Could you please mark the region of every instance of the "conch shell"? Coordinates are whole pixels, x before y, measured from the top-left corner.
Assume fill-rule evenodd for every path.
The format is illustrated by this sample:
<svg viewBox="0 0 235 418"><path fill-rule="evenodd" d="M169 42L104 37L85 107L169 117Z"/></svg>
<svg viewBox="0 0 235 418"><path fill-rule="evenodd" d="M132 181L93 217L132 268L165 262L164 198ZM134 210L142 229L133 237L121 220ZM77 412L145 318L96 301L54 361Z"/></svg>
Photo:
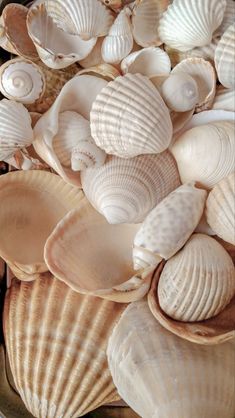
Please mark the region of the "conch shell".
<svg viewBox="0 0 235 418"><path fill-rule="evenodd" d="M234 62L235 62L235 51L234 47L235 39L235 23L230 25L221 38L217 46L215 53L215 65L220 83L225 87L230 88L235 88Z"/></svg>

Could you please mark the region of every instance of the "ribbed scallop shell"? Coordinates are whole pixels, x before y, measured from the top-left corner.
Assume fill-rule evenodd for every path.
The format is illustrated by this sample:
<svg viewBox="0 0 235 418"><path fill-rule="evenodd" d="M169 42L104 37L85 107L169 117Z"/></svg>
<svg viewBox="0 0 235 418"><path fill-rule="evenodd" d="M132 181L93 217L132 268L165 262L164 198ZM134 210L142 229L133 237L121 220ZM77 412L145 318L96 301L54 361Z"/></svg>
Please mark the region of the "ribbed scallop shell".
<svg viewBox="0 0 235 418"><path fill-rule="evenodd" d="M225 178L216 185L210 193L207 200L206 207L206 214L208 223L218 236L222 238L223 240L235 245L235 172L232 172L229 176Z"/></svg>
<svg viewBox="0 0 235 418"><path fill-rule="evenodd" d="M91 203L101 214L105 216L109 223L135 223L142 222L151 209L154 207L172 191L180 185L180 182L175 161L171 154L167 151L160 154L150 155L143 155L130 159L124 159L112 156L108 157L104 165L98 168L91 168L81 173L82 186L87 197Z"/></svg>
<svg viewBox="0 0 235 418"><path fill-rule="evenodd" d="M213 33L219 26L222 22L224 13L226 6L226 0L174 0L174 1L163 15L160 21L159 32L161 41L173 48L183 51L187 51L196 47L208 45L211 42Z"/></svg>
<svg viewBox="0 0 235 418"><path fill-rule="evenodd" d="M230 89L224 88L221 84L217 89L213 104L212 109L219 110L223 110L228 111L235 112L235 99L234 101L235 93L235 89Z"/></svg>
<svg viewBox="0 0 235 418"><path fill-rule="evenodd" d="M158 286L158 298L161 309L169 316L177 320L186 322L201 321L217 315L226 307L235 295L235 272L233 263L231 258L221 245L211 237L201 234L194 234L180 251L169 260L166 263L161 274Z"/></svg>
<svg viewBox="0 0 235 418"><path fill-rule="evenodd" d="M142 154L158 153L163 151L169 146L172 135L172 124L170 118L169 111L160 95L155 87L146 77L139 74L127 74L121 77L118 77L104 88L97 97L93 104L90 116L91 120L91 133L97 145L103 149L109 154L116 155L123 158L130 158Z"/></svg>
<svg viewBox="0 0 235 418"><path fill-rule="evenodd" d="M48 273L40 276L38 280L30 283L21 283L14 280L6 296L4 310L4 330L6 343L11 369L16 387L27 408L36 418L68 418L81 416L105 403L119 399L110 374L105 353L109 336L115 324L126 305L118 304L93 297L81 295L75 292Z"/></svg>
<svg viewBox="0 0 235 418"><path fill-rule="evenodd" d="M130 73L134 74L139 73L148 77L151 77L158 74L169 74L171 70L171 63L169 57L165 51L160 48L152 47L148 47L132 53L125 58L124 59L121 64L121 68L123 73Z"/></svg>
<svg viewBox="0 0 235 418"><path fill-rule="evenodd" d="M234 72L235 60L235 50L234 46L235 42L235 23L232 23L224 33L219 42L216 49L215 54L215 65L220 83L225 87L230 88L235 88L235 76Z"/></svg>
<svg viewBox="0 0 235 418"><path fill-rule="evenodd" d="M135 268L147 267L151 261L156 265L161 258L168 259L174 255L186 242L196 227L202 215L207 194L203 189L198 189L192 184L186 184L181 186L172 192L155 207L148 215L142 224L134 239L133 259Z"/></svg>
<svg viewBox="0 0 235 418"><path fill-rule="evenodd" d="M142 418L196 418L200 417L207 418L232 418L235 412L234 397L234 342L227 342L214 347L201 346L189 342L177 337L160 326L150 312L146 301L139 301L129 305L123 314L110 337L107 351L109 367L115 384L120 395Z"/></svg>

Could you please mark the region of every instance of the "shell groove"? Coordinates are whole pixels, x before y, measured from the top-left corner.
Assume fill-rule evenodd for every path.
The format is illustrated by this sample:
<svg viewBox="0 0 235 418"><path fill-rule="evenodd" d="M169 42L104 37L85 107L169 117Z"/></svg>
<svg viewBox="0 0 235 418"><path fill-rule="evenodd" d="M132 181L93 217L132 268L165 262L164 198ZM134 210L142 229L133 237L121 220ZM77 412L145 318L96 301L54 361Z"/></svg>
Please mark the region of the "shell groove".
<svg viewBox="0 0 235 418"><path fill-rule="evenodd" d="M215 65L220 83L225 87L230 88L235 88L235 76L234 72L235 58L235 47L234 49L235 41L235 23L232 23L224 33L219 42L216 49L215 54Z"/></svg>

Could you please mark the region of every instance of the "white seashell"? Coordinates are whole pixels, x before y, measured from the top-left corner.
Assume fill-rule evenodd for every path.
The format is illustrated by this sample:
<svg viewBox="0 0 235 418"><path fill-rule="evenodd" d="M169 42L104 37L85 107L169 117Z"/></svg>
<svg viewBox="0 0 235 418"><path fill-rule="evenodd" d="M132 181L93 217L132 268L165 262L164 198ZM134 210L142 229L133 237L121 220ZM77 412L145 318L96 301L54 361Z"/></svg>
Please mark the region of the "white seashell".
<svg viewBox="0 0 235 418"><path fill-rule="evenodd" d="M175 162L171 154L167 151L160 154L148 155L143 155L129 159L124 159L112 156L108 157L104 165L98 168L90 168L81 173L82 186L87 197L91 203L111 224L118 223L135 223L142 222L151 209L155 206L180 184Z"/></svg>
<svg viewBox="0 0 235 418"><path fill-rule="evenodd" d="M200 417L207 418L233 418L235 409L234 394L234 376L233 372L234 356L234 341L209 347L192 343L177 337L163 328L155 319L149 310L147 303L143 300L130 304L122 315L114 329L109 340L107 352L109 368L118 392L127 404L143 418L196 418Z"/></svg>
<svg viewBox="0 0 235 418"><path fill-rule="evenodd" d="M110 29L108 35L104 39L101 50L102 57L105 62L113 64L117 64L130 53L133 47L133 38L131 28L130 17L130 12L128 8L124 8L118 15Z"/></svg>
<svg viewBox="0 0 235 418"><path fill-rule="evenodd" d="M205 209L200 220L194 232L197 233L199 233L211 236L215 236L215 232L211 229L208 223L207 224Z"/></svg>
<svg viewBox="0 0 235 418"><path fill-rule="evenodd" d="M208 223L218 236L222 238L223 240L235 245L235 178L235 172L232 172L231 174L222 180L213 188L208 197L206 204L206 214Z"/></svg>
<svg viewBox="0 0 235 418"><path fill-rule="evenodd" d="M82 60L79 60L79 64L84 68L90 68L104 63L104 61L101 54L102 42L103 44L104 37L99 37L95 45L91 51L87 56L87 57Z"/></svg>
<svg viewBox="0 0 235 418"><path fill-rule="evenodd" d="M215 54L215 65L220 83L225 87L230 88L235 88L235 75L234 71L235 59L235 50L234 46L235 42L235 23L232 23L224 33L219 42L216 49Z"/></svg>
<svg viewBox="0 0 235 418"><path fill-rule="evenodd" d="M165 150L169 146L172 135L172 124L170 118L169 111L160 95L155 87L146 77L139 74L127 74L124 76L118 77L106 86L97 97L92 107L91 114L91 133L97 145L108 153L124 158L130 158L142 154L159 153Z"/></svg>
<svg viewBox="0 0 235 418"><path fill-rule="evenodd" d="M93 166L98 167L104 164L106 156L106 153L97 146L92 139L84 141L79 141L78 145L73 148L71 156L71 167L73 171L83 170Z"/></svg>
<svg viewBox="0 0 235 418"><path fill-rule="evenodd" d="M198 189L192 184L184 184L172 192L155 207L147 216L136 235L134 239L133 260L135 269L146 267L149 265L149 260L152 259L153 264L157 265L161 259L168 259L174 255L185 244L197 225L202 215L207 194L205 190Z"/></svg>
<svg viewBox="0 0 235 418"><path fill-rule="evenodd" d="M183 130L185 125L187 125L191 120L193 116L195 108L194 110L194 108L190 110L185 112L179 112L171 111L170 115L173 126L173 132L174 136L173 139L179 134L177 133L182 131L180 130Z"/></svg>
<svg viewBox="0 0 235 418"><path fill-rule="evenodd" d="M205 187L210 189L231 172L235 170L235 134L233 121L221 121L205 125L195 127L183 133L178 138L171 148L173 154L176 159L182 182L198 181Z"/></svg>
<svg viewBox="0 0 235 418"><path fill-rule="evenodd" d="M228 28L235 20L235 4L233 0L226 0L226 8L224 14L222 23L219 27L214 34L214 36L219 37L221 37L223 34Z"/></svg>
<svg viewBox="0 0 235 418"><path fill-rule="evenodd" d="M83 74L92 75L98 77L100 77L108 81L112 81L113 80L117 77L120 76L120 72L113 66L109 64L105 63L95 66L96 67L86 68L81 70L76 74L79 75Z"/></svg>
<svg viewBox="0 0 235 418"><path fill-rule="evenodd" d="M148 47L132 53L125 58L124 59L121 64L121 69L123 73L133 73L131 74L139 73L146 76L151 78L155 75L160 74L169 74L171 70L171 63L169 57L166 52L159 48L153 47Z"/></svg>
<svg viewBox="0 0 235 418"><path fill-rule="evenodd" d="M231 112L235 112L235 99L234 101L235 95L235 91L234 89L230 89L224 88L221 84L217 89L213 104L212 109L219 110L226 110Z"/></svg>
<svg viewBox="0 0 235 418"><path fill-rule="evenodd" d="M213 33L219 26L222 22L224 13L226 6L226 0L174 0L174 1L163 15L160 21L159 32L162 42L173 48L183 51L191 50L195 47L200 47L208 45L211 42Z"/></svg>
<svg viewBox="0 0 235 418"><path fill-rule="evenodd" d="M179 112L185 112L195 108L197 102L198 104L199 95L198 86L195 80L191 76L186 73L176 73L172 73L161 86L161 90L162 96L169 109Z"/></svg>

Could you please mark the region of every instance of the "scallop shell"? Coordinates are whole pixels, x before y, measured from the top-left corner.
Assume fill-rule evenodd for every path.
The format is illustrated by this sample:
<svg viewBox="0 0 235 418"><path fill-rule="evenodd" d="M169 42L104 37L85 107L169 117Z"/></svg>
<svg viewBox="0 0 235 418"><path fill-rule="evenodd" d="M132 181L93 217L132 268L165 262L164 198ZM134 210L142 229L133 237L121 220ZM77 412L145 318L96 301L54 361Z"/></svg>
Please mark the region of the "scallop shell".
<svg viewBox="0 0 235 418"><path fill-rule="evenodd" d="M160 95L151 82L146 77L139 74L127 74L122 77L118 77L107 85L100 93L93 104L90 117L91 119L91 133L97 145L108 153L124 158L130 158L142 154L159 153L165 150L169 146L172 135L172 125L168 109L165 104Z"/></svg>
<svg viewBox="0 0 235 418"><path fill-rule="evenodd" d="M108 157L104 165L98 168L90 168L81 173L81 179L84 192L88 199L98 212L105 216L108 222L112 224L119 223L135 223L142 222L147 214L163 199L172 191L177 188L180 184L177 168L173 157L167 150L164 153L152 155L143 155L130 159L124 159L112 156Z"/></svg>
<svg viewBox="0 0 235 418"><path fill-rule="evenodd" d="M4 331L8 355L13 376L16 387L24 403L33 416L52 418L60 417L67 418L81 416L105 403L111 402L119 399L110 374L105 353L110 333L126 305L103 300L99 298L80 295L47 273L39 277L36 281L29 283L24 283L13 280L11 288L7 292L4 309Z"/></svg>
<svg viewBox="0 0 235 418"><path fill-rule="evenodd" d="M180 73L172 73L161 86L161 90L162 96L165 102L170 109L177 112L186 112L195 108L197 102L198 104L199 95L198 86L194 78L186 73Z"/></svg>
<svg viewBox="0 0 235 418"><path fill-rule="evenodd" d="M146 267L153 264L154 265L158 264L161 259L168 259L174 255L186 242L196 227L202 215L207 194L205 190L198 189L192 184L184 184L172 192L155 207L148 215L142 224L134 239L133 258L135 269Z"/></svg>
<svg viewBox="0 0 235 418"><path fill-rule="evenodd" d="M215 53L215 65L220 83L225 87L230 88L235 88L235 77L234 73L235 57L235 50L234 46L235 42L235 23L230 25L221 38L217 46Z"/></svg>
<svg viewBox="0 0 235 418"><path fill-rule="evenodd" d="M159 32L162 42L173 48L183 51L187 51L192 49L195 47L201 47L210 44L212 37L214 31L219 27L222 22L224 13L226 6L226 0L174 0L174 1L163 15L160 21Z"/></svg>
<svg viewBox="0 0 235 418"><path fill-rule="evenodd" d="M109 367L115 384L119 393L128 404L143 418L167 418L171 417L178 418L186 417L195 418L201 417L212 418L218 417L223 418L233 418L235 409L234 400L234 377L233 373L234 353L234 341L212 347L200 346L189 342L175 336L160 326L149 311L146 301L139 301L129 305L123 314L114 329L109 340L107 353Z"/></svg>
<svg viewBox="0 0 235 418"><path fill-rule="evenodd" d="M235 170L235 138L234 123L231 121L220 121L205 125L197 126L184 132L176 141L171 148L171 150L176 160L182 182L198 181L205 187L210 189L231 172Z"/></svg>
<svg viewBox="0 0 235 418"><path fill-rule="evenodd" d="M206 214L208 223L218 236L222 238L223 240L235 245L235 178L235 172L232 172L231 174L219 182L213 189L210 193L207 200L206 207Z"/></svg>
<svg viewBox="0 0 235 418"><path fill-rule="evenodd" d="M74 147L72 151L71 158L71 166L72 170L77 171L78 171L86 169L90 167L98 167L104 164L106 156L105 152L96 146L96 144L92 141L94 140L88 140L84 141L80 141L79 144Z"/></svg>
<svg viewBox="0 0 235 418"><path fill-rule="evenodd" d="M217 89L215 97L213 104L212 109L219 110L226 110L231 112L235 112L235 99L234 101L235 93L235 89L230 89L224 88L221 84Z"/></svg>
<svg viewBox="0 0 235 418"><path fill-rule="evenodd" d="M233 0L226 0L226 8L224 14L222 23L219 27L214 34L214 36L221 37L223 34L227 29L235 20L235 4Z"/></svg>
<svg viewBox="0 0 235 418"><path fill-rule="evenodd" d="M0 242L0 256L7 262L18 278L25 280L32 280L38 277L38 273L47 271L47 267L44 261L43 254L44 245L48 237L59 220L69 211L78 205L83 196L77 189L67 184L57 176L51 173L44 171L34 170L36 171L18 171L12 172L0 177L0 200L5 202L0 207L0 227L3 238Z"/></svg>
<svg viewBox="0 0 235 418"><path fill-rule="evenodd" d="M123 73L130 73L134 74L139 73L146 76L151 78L155 75L160 74L169 74L171 70L171 63L169 57L166 52L159 48L153 47L148 47L132 53L125 58L124 59L121 64L121 68Z"/></svg>

